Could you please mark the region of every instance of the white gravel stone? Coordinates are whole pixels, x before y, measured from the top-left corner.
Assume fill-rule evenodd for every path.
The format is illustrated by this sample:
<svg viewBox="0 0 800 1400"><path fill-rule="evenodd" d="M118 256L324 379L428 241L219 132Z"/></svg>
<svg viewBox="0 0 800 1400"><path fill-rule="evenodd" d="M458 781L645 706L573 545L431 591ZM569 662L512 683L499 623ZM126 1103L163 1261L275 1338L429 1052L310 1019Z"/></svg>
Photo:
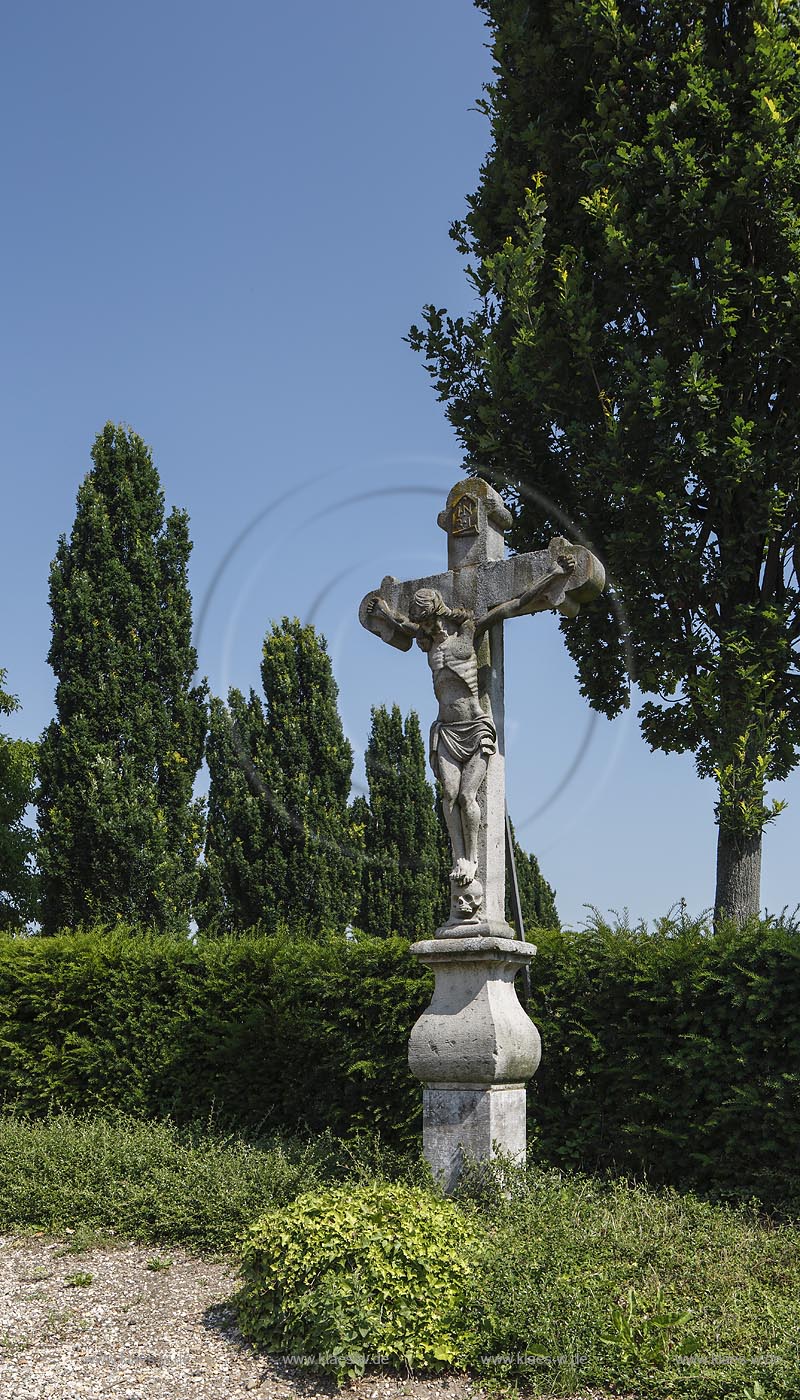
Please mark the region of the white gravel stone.
<svg viewBox="0 0 800 1400"><path fill-rule="evenodd" d="M238 1285L232 1261L191 1256L180 1250L117 1243L68 1254L69 1239L0 1235L0 1400L187 1400L232 1400L250 1394L266 1400L313 1399L335 1395L335 1387L314 1375L254 1353L237 1332L230 1300ZM477 1400L484 1393L461 1374L424 1380L385 1373L370 1373L346 1388L347 1396L359 1400ZM149 1270L148 1260L170 1258L169 1269ZM81 1273L92 1275L89 1285L67 1282Z"/></svg>

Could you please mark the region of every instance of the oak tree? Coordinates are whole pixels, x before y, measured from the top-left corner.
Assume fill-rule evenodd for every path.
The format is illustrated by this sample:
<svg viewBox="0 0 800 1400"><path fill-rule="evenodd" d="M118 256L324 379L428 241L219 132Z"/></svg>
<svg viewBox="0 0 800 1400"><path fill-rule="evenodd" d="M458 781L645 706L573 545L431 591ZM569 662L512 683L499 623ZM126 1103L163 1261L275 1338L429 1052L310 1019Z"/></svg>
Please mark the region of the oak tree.
<svg viewBox="0 0 800 1400"><path fill-rule="evenodd" d="M479 297L475 313L458 318L431 304L409 339L422 352L465 450L468 467L505 490L517 509L516 544L541 546L550 534L573 531L605 558L613 588L564 631L589 703L611 716L628 702L628 672L646 698L639 711L643 735L654 749L694 752L698 772L716 781L718 836L716 911L743 921L759 909L762 832L782 807L769 799L768 783L785 778L797 762L800 734L799 451L800 429L800 3L790 0L478 0L491 26L495 68L482 105L491 122L492 144L466 219L452 229Z"/></svg>

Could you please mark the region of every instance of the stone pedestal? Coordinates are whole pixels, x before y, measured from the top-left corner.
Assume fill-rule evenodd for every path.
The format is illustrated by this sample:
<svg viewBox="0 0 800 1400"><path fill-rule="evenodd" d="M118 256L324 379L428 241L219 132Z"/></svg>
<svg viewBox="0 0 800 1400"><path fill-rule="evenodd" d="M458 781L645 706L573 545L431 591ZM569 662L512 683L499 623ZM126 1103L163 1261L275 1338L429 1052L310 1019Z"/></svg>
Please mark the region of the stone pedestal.
<svg viewBox="0 0 800 1400"><path fill-rule="evenodd" d="M411 1031L408 1059L411 1072L423 1081L423 1146L426 1159L447 1192L455 1188L465 1156L487 1161L499 1152L523 1161L526 1143L525 1084L539 1066L540 1036L521 1006L513 986L515 974L530 962L537 951L533 945L502 937L445 937L413 944L411 953L434 970L436 981L433 999Z"/></svg>
<svg viewBox="0 0 800 1400"><path fill-rule="evenodd" d="M437 521L447 535L447 569L435 575L402 581L389 574L363 599L358 613L362 625L391 646L407 652L416 641L428 658L438 710L430 748L431 765L442 789L452 859L450 916L433 940L417 943L411 951L437 974L433 1001L411 1032L408 1065L424 1085L424 1153L449 1191L456 1182L465 1154L484 1161L500 1151L521 1159L525 1151L525 1083L539 1065L539 1034L520 1006L513 987L514 976L535 955L535 947L514 940L505 919L505 844L506 836L503 631L505 621L551 610L572 618L606 586L603 565L588 549L555 536L545 550L506 557L504 537L513 520L499 493L486 482L469 477L454 486Z"/></svg>

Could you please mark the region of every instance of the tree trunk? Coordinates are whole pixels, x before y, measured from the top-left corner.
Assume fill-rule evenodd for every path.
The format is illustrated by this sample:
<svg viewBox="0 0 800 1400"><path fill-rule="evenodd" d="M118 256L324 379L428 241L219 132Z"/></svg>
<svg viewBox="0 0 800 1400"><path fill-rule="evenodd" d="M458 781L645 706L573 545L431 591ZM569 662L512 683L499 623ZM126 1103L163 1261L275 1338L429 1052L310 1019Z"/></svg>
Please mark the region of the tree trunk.
<svg viewBox="0 0 800 1400"><path fill-rule="evenodd" d="M714 923L716 927L723 917L730 918L738 927L760 914L760 891L762 834L744 837L739 836L726 827L720 826L718 836Z"/></svg>

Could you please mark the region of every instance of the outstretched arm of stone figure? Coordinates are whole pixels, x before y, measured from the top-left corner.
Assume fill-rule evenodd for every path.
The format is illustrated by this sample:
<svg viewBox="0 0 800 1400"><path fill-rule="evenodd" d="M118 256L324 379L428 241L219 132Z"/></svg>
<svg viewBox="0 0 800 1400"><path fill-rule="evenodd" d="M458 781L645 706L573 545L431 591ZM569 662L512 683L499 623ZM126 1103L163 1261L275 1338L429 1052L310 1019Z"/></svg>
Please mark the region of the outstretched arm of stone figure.
<svg viewBox="0 0 800 1400"><path fill-rule="evenodd" d="M573 572L574 562L565 557L538 582L519 596L506 601L488 610L478 621L475 628L475 637L476 643L486 630L495 623L530 611L533 604L541 602L541 610L545 610L553 605L548 601L544 601L544 596L554 581Z"/></svg>
<svg viewBox="0 0 800 1400"><path fill-rule="evenodd" d="M397 629L406 635L412 637L417 637L420 630L417 624L400 612L396 612L379 596L374 596L367 605L367 612L373 615L377 613L382 615Z"/></svg>

